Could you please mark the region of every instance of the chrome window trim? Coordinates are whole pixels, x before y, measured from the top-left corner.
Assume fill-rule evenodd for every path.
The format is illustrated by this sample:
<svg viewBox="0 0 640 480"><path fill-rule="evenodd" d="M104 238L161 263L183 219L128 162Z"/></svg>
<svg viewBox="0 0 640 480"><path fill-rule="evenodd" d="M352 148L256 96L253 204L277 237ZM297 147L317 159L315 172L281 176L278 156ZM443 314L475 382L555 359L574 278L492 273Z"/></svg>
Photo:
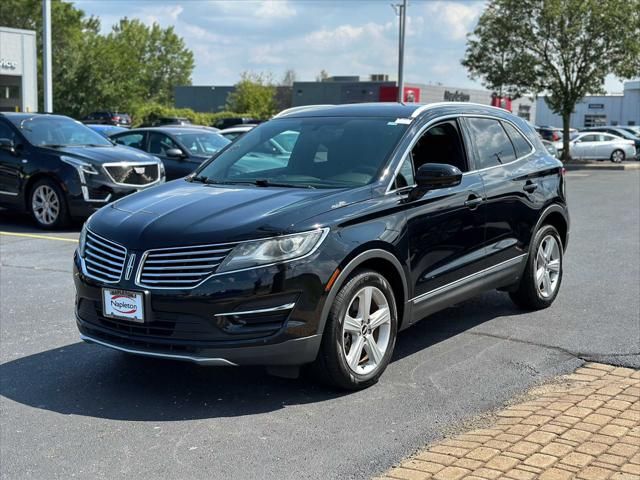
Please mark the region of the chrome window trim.
<svg viewBox="0 0 640 480"><path fill-rule="evenodd" d="M144 189L160 183L162 176L162 170L161 163L152 161L138 162L128 162L117 162L103 163L102 166L105 173L112 182L117 185L122 186L138 189ZM128 166L132 167L139 166L146 166L149 165L156 165L158 170L158 177L156 181L147 184L141 185L136 185L125 183L116 182L106 167L115 166L123 167Z"/></svg>
<svg viewBox="0 0 640 480"><path fill-rule="evenodd" d="M516 264L529 254L525 253L502 262L487 268L451 282L442 286L429 291L415 297L408 301L411 302L415 305L432 297L440 293L443 293L461 284L463 284L478 277L482 277L495 271L499 271L505 269L513 264Z"/></svg>
<svg viewBox="0 0 640 480"><path fill-rule="evenodd" d="M295 302L291 303L285 304L279 306L268 308L259 309L246 311L234 311L223 313L215 314L214 317L236 316L267 313L289 310L293 309L295 306Z"/></svg>
<svg viewBox="0 0 640 480"><path fill-rule="evenodd" d="M528 138L517 125L510 120L487 114L475 114L460 113L456 114L448 114L435 118L428 122L419 130L401 156L401 160L396 167L386 188L385 195L407 188L403 187L399 189L391 189L404 160L413 148L425 131L436 123L452 119L464 117L465 118L484 118L506 122L513 126L525 139L532 149L529 153L509 162L479 169L470 170L462 173L464 175L473 174L485 171L499 167L503 167L509 165L527 158L536 152L535 147ZM425 107L436 105L443 105L441 104L432 104L424 106ZM508 132L504 131L508 138Z"/></svg>
<svg viewBox="0 0 640 480"><path fill-rule="evenodd" d="M97 277L92 274L88 273L85 263L84 257L78 255L80 261L83 274L88 277L103 283L111 284L115 284L121 282L123 272L125 267L126 260L128 255L128 250L125 246L94 233L94 232L87 228L87 232L102 240L116 244L124 249L124 259L120 274L117 280L106 280L102 278Z"/></svg>
<svg viewBox="0 0 640 480"><path fill-rule="evenodd" d="M150 249L144 252L138 265L134 284L145 289L164 290L191 290L196 288L213 277L252 270L259 268L266 268L304 259L312 255L317 251L328 235L330 229L326 227L316 229L271 237L234 242L215 244L195 245L183 247L174 247ZM317 243L311 251L302 256L293 258L288 260L239 269L221 272L215 272L202 279L200 282L193 286L185 287L164 287L145 284L140 281L143 265L149 253L160 250L183 249L211 246L233 245L235 246L246 243L272 240L276 238L280 238L312 232L317 230L322 230L323 232ZM227 255L231 253L232 249Z"/></svg>
<svg viewBox="0 0 640 480"><path fill-rule="evenodd" d="M237 366L237 364L223 358L217 358L197 357L184 355L160 353L148 351L132 349L120 346L80 333L80 339L88 343L94 343L117 350L125 352L139 355L152 357L187 361L210 366Z"/></svg>

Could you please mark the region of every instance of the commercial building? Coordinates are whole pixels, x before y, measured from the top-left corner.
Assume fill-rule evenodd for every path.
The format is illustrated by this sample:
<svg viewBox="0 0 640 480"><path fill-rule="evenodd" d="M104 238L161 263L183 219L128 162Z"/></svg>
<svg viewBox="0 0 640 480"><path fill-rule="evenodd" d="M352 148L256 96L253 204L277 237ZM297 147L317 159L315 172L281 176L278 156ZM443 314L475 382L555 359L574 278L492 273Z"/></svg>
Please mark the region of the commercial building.
<svg viewBox="0 0 640 480"><path fill-rule="evenodd" d="M320 81L294 82L292 87L277 87L277 100L280 108L318 104L338 104L372 102L396 102L398 88L396 82L389 79L388 75L376 74L364 80L357 76L334 76ZM448 101L464 101L490 105L495 104L495 95L486 90L413 83L407 83L404 88L403 97L406 102L429 103ZM202 112L215 112L223 110L229 93L233 92L234 86L181 86L175 88L175 99L176 107L187 108ZM508 102L507 107L517 115L533 122L535 118L535 101L531 98L526 97Z"/></svg>
<svg viewBox="0 0 640 480"><path fill-rule="evenodd" d="M10 28L0 26L0 111L18 111L33 112L37 111L37 66L36 33L32 31Z"/></svg>
<svg viewBox="0 0 640 480"><path fill-rule="evenodd" d="M640 80L624 82L622 94L585 96L576 106L571 118L570 126L577 129L604 125L640 125ZM562 126L562 117L552 112L546 103L544 97L539 97L536 103L536 121L537 125L556 126Z"/></svg>

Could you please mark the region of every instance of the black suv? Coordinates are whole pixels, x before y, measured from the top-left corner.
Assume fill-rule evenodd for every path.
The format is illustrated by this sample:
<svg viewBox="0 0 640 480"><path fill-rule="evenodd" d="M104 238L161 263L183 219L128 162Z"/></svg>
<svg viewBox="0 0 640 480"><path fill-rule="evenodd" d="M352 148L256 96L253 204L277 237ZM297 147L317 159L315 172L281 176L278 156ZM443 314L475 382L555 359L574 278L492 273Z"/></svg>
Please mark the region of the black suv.
<svg viewBox="0 0 640 480"><path fill-rule="evenodd" d="M82 121L88 124L102 124L129 127L131 126L131 119L130 114L107 111L99 111L97 112L93 112L86 116Z"/></svg>
<svg viewBox="0 0 640 480"><path fill-rule="evenodd" d="M206 365L266 365L276 373L291 375L307 363L325 380L344 389L363 388L377 381L391 359L398 332L432 313L489 289L507 290L516 304L529 310L549 307L559 293L569 232L563 164L548 154L534 130L526 122L501 109L465 103L427 105L380 103L308 108L284 114L253 129L228 146L189 177L128 197L100 210L86 222L74 260L77 324L83 340L135 354L191 361ZM263 145L283 134L290 136L291 152L267 152Z"/></svg>
<svg viewBox="0 0 640 480"><path fill-rule="evenodd" d="M87 217L98 208L113 200L164 181L164 166L157 157L126 147L117 145L79 122L68 117L56 115L25 113L0 113L0 206L30 212L38 224L44 228L62 227L73 217Z"/></svg>

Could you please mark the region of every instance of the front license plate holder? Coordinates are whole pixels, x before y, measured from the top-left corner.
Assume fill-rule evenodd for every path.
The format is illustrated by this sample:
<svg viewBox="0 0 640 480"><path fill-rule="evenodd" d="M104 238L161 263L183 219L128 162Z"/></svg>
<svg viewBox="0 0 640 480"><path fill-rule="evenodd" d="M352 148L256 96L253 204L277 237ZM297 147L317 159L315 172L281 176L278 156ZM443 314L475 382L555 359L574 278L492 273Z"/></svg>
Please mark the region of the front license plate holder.
<svg viewBox="0 0 640 480"><path fill-rule="evenodd" d="M139 323L145 323L144 313L145 301L145 296L143 292L138 292L118 289L102 288L102 295L103 315L108 318L123 320Z"/></svg>

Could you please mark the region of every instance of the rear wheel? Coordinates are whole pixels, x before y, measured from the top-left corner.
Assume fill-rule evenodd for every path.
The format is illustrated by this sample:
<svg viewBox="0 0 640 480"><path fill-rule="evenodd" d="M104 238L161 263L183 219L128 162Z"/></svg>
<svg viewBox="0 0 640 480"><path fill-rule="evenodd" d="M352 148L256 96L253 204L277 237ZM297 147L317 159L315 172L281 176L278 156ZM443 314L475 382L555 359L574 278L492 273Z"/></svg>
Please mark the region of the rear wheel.
<svg viewBox="0 0 640 480"><path fill-rule="evenodd" d="M621 150L614 150L611 155L610 160L615 163L620 163L624 161L625 159L625 153Z"/></svg>
<svg viewBox="0 0 640 480"><path fill-rule="evenodd" d="M523 308L534 310L546 308L550 306L556 298L561 284L563 271L563 251L561 239L555 227L546 224L535 235L525 270L519 286L510 295L515 304Z"/></svg>
<svg viewBox="0 0 640 480"><path fill-rule="evenodd" d="M328 317L319 354L314 366L317 373L325 382L343 389L355 390L365 388L377 382L389 363L394 349L397 331L397 311L393 291L385 278L375 271L365 270L354 273L341 289L336 297Z"/></svg>
<svg viewBox="0 0 640 480"><path fill-rule="evenodd" d="M29 197L29 209L34 219L40 227L47 229L61 228L67 225L69 221L69 214L65 196L62 190L55 181L45 178L36 182L31 189Z"/></svg>

